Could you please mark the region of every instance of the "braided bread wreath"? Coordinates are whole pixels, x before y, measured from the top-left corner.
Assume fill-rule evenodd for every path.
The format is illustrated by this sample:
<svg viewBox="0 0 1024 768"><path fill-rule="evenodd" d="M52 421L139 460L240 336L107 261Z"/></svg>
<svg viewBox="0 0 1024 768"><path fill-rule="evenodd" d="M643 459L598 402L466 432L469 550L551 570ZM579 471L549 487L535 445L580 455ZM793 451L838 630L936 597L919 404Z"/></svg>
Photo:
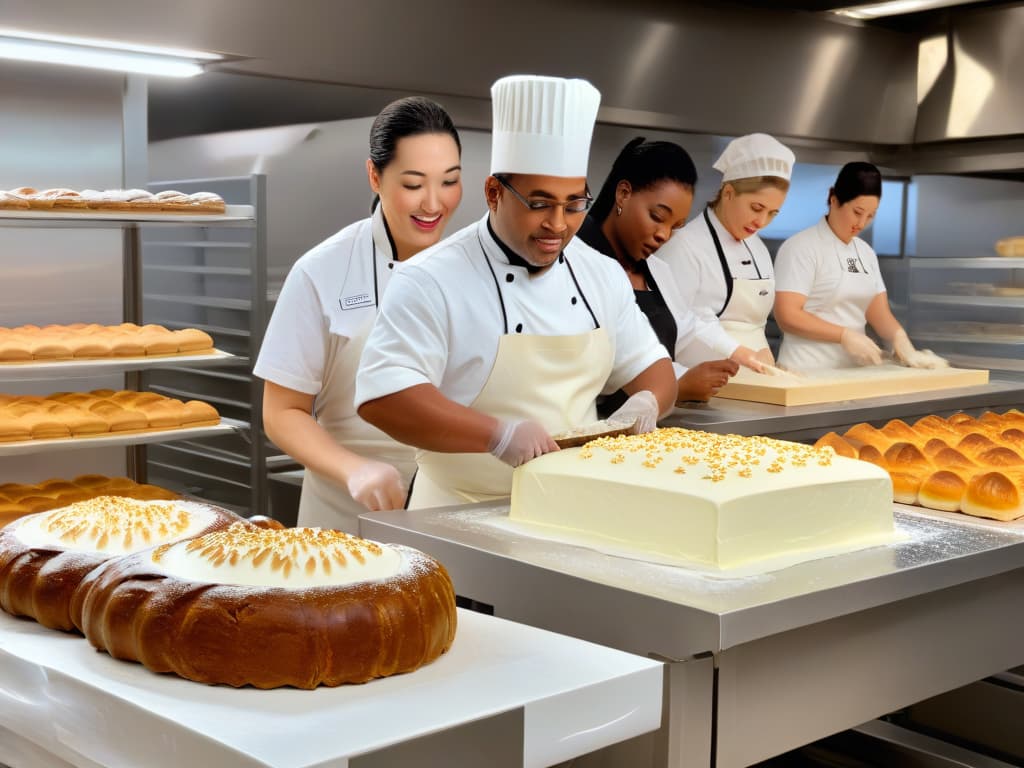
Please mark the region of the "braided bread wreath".
<svg viewBox="0 0 1024 768"><path fill-rule="evenodd" d="M262 688L336 686L411 671L437 658L452 645L456 629L454 589L442 564L417 550L402 546L379 544L335 531L316 528L271 529L238 522L228 528L184 542L168 544L113 560L89 573L73 596L72 617L91 644L118 659L138 661L154 672L170 672L197 682Z"/></svg>
<svg viewBox="0 0 1024 768"><path fill-rule="evenodd" d="M31 617L47 628L71 631L75 626L69 609L74 591L89 572L107 560L165 543L182 540L223 528L242 519L227 510L183 500L139 500L117 496L100 496L58 508L21 517L0 530L0 608L13 615Z"/></svg>

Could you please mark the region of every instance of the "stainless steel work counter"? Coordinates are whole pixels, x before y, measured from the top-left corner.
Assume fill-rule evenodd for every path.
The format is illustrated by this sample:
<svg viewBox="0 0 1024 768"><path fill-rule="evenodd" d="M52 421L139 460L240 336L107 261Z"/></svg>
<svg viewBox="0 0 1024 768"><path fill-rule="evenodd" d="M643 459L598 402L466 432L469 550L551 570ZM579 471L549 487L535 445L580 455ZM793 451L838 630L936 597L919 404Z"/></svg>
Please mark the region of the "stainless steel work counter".
<svg viewBox="0 0 1024 768"><path fill-rule="evenodd" d="M676 409L659 423L663 426L683 427L714 432L747 435L765 435L793 440L815 439L829 431L842 431L859 422L882 422L897 418L912 420L931 414L946 415L959 411L997 410L1024 406L1024 379L1005 373L993 376L986 385L802 406L782 406L713 397L707 404L693 403Z"/></svg>
<svg viewBox="0 0 1024 768"><path fill-rule="evenodd" d="M897 507L896 520L902 539L893 544L810 561L775 571L735 577L632 560L533 536L507 521L508 502L427 510L365 514L360 531L368 538L403 543L431 553L446 565L460 594L494 607L496 615L672 662L668 665L666 709L657 765L739 768L868 720L898 708L1024 662L1024 615L1017 609L1024 594L1024 530L1020 527L934 517L908 507Z"/></svg>

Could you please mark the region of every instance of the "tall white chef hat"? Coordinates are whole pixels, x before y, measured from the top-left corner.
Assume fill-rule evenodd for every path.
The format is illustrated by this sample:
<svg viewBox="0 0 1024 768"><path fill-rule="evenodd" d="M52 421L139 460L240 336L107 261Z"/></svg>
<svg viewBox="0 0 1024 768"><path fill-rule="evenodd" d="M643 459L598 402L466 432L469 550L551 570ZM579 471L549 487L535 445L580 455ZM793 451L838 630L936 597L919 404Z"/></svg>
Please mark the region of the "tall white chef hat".
<svg viewBox="0 0 1024 768"><path fill-rule="evenodd" d="M790 180L795 157L793 152L773 137L762 133L755 133L733 139L712 167L723 173L723 182L739 179L763 176L771 176Z"/></svg>
<svg viewBox="0 0 1024 768"><path fill-rule="evenodd" d="M493 119L491 174L518 173L568 177L585 177L587 173L590 143L600 101L600 92L586 80L524 75L515 75L499 79L491 87Z"/></svg>

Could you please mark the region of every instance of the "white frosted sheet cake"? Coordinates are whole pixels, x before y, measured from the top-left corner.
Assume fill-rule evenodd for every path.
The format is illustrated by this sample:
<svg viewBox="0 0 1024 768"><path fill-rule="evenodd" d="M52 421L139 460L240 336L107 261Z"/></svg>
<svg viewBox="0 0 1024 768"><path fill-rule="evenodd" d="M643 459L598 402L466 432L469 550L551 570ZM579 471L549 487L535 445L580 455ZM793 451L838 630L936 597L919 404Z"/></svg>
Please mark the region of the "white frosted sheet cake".
<svg viewBox="0 0 1024 768"><path fill-rule="evenodd" d="M648 434L598 439L581 447L547 454L516 469L513 480L510 518L563 534L568 532L652 555L656 559L728 569L797 554L830 553L887 543L894 539L892 485L887 473L870 463L839 457L832 451L769 438L714 434L682 429L660 429Z"/></svg>

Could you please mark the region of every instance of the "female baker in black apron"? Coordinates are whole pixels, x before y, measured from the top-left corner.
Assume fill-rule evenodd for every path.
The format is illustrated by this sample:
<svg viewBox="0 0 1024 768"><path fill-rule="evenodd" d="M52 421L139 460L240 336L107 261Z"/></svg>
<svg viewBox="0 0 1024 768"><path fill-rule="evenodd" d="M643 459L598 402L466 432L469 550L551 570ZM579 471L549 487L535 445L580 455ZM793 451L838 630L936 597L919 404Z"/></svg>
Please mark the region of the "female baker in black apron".
<svg viewBox="0 0 1024 768"><path fill-rule="evenodd" d="M691 209L697 176L693 161L683 148L673 143L660 141L648 142L640 136L629 142L618 155L577 237L593 248L617 261L623 267L633 287L637 303L650 322L659 340L673 358L699 337L711 348L719 348L724 359L735 345L718 323L700 322L681 300L670 270L655 254L674 232L684 225ZM689 368L675 364L678 381L678 400L706 400L717 392L737 370L737 363L727 359L701 361ZM625 393L620 391L599 402L599 412L605 416L618 408L625 399Z"/></svg>
<svg viewBox="0 0 1024 768"><path fill-rule="evenodd" d="M732 349L726 353L733 360L756 371L774 362L763 330L774 301L774 271L768 250L757 234L779 212L787 194L795 157L791 150L766 134L752 134L732 140L713 167L723 173L722 185L716 197L705 211L673 236L658 255L669 265L685 304L704 322L716 322L732 339ZM692 365L721 355L721 350L711 348L698 337L676 359L684 365Z"/></svg>

